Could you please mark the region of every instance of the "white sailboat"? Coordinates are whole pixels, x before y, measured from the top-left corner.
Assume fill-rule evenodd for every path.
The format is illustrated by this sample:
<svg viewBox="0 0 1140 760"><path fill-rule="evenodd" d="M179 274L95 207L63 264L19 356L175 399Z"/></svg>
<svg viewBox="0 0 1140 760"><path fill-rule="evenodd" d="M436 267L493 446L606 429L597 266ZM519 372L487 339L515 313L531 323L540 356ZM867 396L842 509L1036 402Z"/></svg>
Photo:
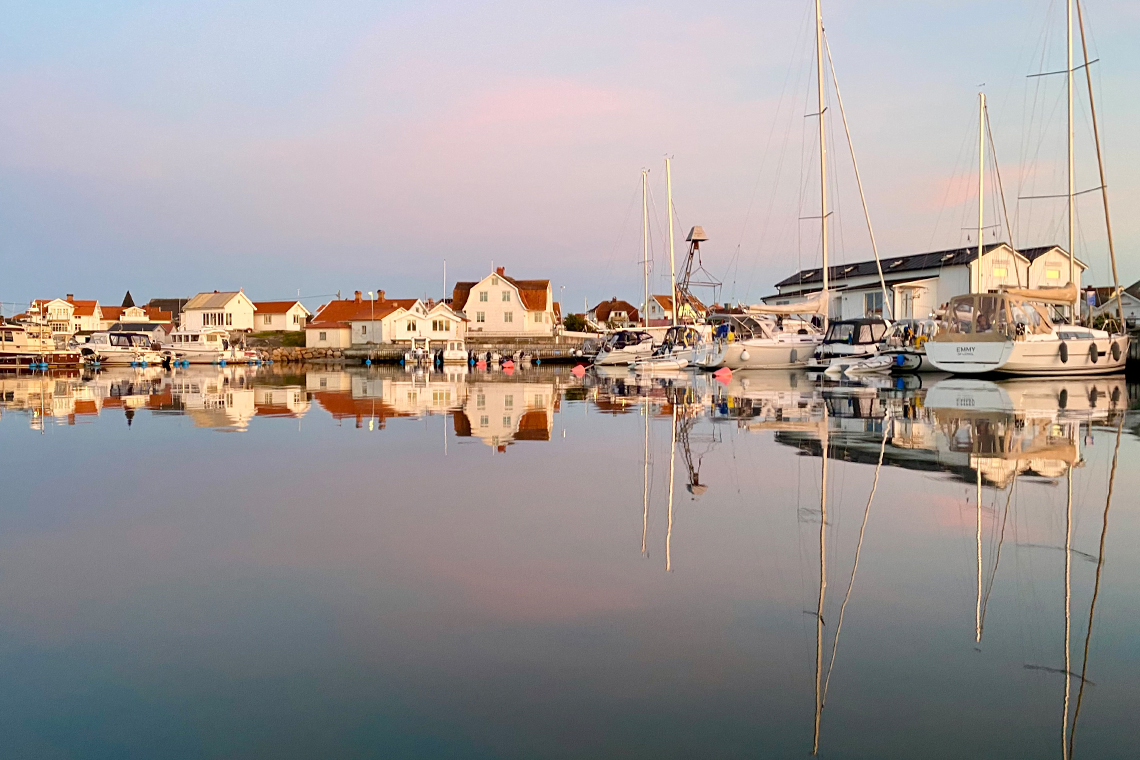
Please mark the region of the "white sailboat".
<svg viewBox="0 0 1140 760"><path fill-rule="evenodd" d="M1096 147L1109 250L1118 305L1118 327L1112 332L1076 324L1079 308L1075 273L1073 95L1073 1L1067 3L1068 183L1068 246L1070 282L1066 287L1037 289L1006 288L996 293L963 295L950 300L946 326L926 344L927 357L939 370L961 374L1001 373L1015 375L1042 375L1059 376L1104 374L1124 371L1129 351L1130 336L1125 332L1098 126L1082 22L1081 31L1085 70L1089 83L1089 104ZM1046 305L1069 306L1071 324L1054 324ZM982 205L979 197L979 253L981 249ZM984 95L980 96L984 120Z"/></svg>

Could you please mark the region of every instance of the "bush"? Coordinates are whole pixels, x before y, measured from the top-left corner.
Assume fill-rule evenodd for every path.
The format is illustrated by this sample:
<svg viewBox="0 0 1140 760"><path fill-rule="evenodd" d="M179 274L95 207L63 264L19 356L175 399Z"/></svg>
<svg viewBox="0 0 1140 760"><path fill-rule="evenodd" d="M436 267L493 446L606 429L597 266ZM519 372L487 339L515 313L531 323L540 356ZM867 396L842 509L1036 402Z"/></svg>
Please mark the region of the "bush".
<svg viewBox="0 0 1140 760"><path fill-rule="evenodd" d="M569 314L564 320L563 325L566 330L572 332L584 332L588 330L588 326L586 320L582 315L574 314Z"/></svg>
<svg viewBox="0 0 1140 760"><path fill-rule="evenodd" d="M304 330L301 331L285 332L282 337L282 347L301 347L305 346L306 338Z"/></svg>

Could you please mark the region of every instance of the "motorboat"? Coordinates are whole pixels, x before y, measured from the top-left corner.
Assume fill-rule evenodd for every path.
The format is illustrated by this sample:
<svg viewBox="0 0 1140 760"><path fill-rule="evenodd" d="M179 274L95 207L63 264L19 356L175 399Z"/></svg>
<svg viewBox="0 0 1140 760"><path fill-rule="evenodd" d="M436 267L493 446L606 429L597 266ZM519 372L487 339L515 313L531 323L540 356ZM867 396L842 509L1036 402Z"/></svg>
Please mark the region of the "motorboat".
<svg viewBox="0 0 1140 760"><path fill-rule="evenodd" d="M789 317L765 318L749 315L721 315L710 319L713 325L713 340L707 344L695 364L703 369L714 370L726 367L734 371L748 369L784 369L804 366L812 356L822 339L820 332L808 321Z"/></svg>
<svg viewBox="0 0 1140 760"><path fill-rule="evenodd" d="M658 370L675 370L684 368L694 363L703 354L706 341L702 329L688 325L675 325L667 330L661 344L649 355L636 361L633 366L636 371L642 372ZM703 326L705 332L709 329Z"/></svg>
<svg viewBox="0 0 1140 760"><path fill-rule="evenodd" d="M433 358L430 348L430 342L428 338L418 337L414 337L404 355L404 360L405 364L427 364L432 363Z"/></svg>
<svg viewBox="0 0 1140 760"><path fill-rule="evenodd" d="M647 357L653 353L655 346L653 338L647 331L626 329L617 331L607 336L596 356L593 363L597 366L629 365L640 359Z"/></svg>
<svg viewBox="0 0 1140 760"><path fill-rule="evenodd" d="M80 346L80 356L85 363L97 363L107 365L158 365L169 359L152 342L148 334L135 332L118 332L105 331L92 333L88 341Z"/></svg>
<svg viewBox="0 0 1140 760"><path fill-rule="evenodd" d="M225 329L206 328L198 330L176 330L171 333L167 342L162 344L162 352L172 360L196 364L242 363L259 360L259 355L253 351L247 351L231 342L229 334Z"/></svg>
<svg viewBox="0 0 1140 760"><path fill-rule="evenodd" d="M808 368L833 373L841 373L854 364L879 354L886 348L885 341L891 325L881 317L867 317L867 318L831 321L827 331L812 357L807 363Z"/></svg>
<svg viewBox="0 0 1140 760"><path fill-rule="evenodd" d="M58 350L47 325L4 323L0 325L0 369L39 368L74 366L81 363L79 352Z"/></svg>
<svg viewBox="0 0 1140 760"><path fill-rule="evenodd" d="M452 340L447 340L440 352L440 359L442 364L461 364L466 365L470 359L463 340L459 339Z"/></svg>
<svg viewBox="0 0 1140 760"><path fill-rule="evenodd" d="M1126 334L1115 334L1085 326L1053 323L1045 304L1066 304L1073 300L1075 288L1071 285L1064 288L1032 290L1012 290L995 293L958 296L950 300L945 326L926 343L927 356L937 369L956 374L979 374L990 373L1053 376L1108 374L1123 372L1128 357L1130 337Z"/></svg>
<svg viewBox="0 0 1140 760"><path fill-rule="evenodd" d="M878 353L848 366L842 371L849 375L862 375L876 373L906 373L939 371L927 358L925 345L930 338L937 333L938 323L931 319L926 320L903 320L893 323L885 341L885 347Z"/></svg>

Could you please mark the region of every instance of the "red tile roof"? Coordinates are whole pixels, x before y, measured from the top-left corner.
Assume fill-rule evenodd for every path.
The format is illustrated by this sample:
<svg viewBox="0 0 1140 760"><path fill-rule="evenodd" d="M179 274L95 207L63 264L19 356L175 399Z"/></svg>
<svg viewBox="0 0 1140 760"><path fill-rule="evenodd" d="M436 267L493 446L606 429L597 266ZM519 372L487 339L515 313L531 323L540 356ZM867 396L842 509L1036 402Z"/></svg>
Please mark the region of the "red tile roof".
<svg viewBox="0 0 1140 760"><path fill-rule="evenodd" d="M319 309L310 323L306 325L306 329L317 328L339 327L350 321L360 321L379 320L402 308L411 310L417 299L405 299L363 300L343 299L332 301Z"/></svg>
<svg viewBox="0 0 1140 760"><path fill-rule="evenodd" d="M295 306L301 305L299 301L294 300L292 301L263 301L253 302L258 313L281 314L285 314Z"/></svg>

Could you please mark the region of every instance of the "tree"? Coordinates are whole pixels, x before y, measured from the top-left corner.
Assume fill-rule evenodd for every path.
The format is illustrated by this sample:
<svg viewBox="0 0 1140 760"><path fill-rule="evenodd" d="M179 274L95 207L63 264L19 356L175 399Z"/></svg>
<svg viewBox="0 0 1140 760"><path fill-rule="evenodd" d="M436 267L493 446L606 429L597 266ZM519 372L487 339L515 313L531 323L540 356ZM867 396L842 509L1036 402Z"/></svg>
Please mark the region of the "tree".
<svg viewBox="0 0 1140 760"><path fill-rule="evenodd" d="M570 314L565 317L563 324L564 328L570 332L585 332L588 328L587 322L583 316L578 314Z"/></svg>

